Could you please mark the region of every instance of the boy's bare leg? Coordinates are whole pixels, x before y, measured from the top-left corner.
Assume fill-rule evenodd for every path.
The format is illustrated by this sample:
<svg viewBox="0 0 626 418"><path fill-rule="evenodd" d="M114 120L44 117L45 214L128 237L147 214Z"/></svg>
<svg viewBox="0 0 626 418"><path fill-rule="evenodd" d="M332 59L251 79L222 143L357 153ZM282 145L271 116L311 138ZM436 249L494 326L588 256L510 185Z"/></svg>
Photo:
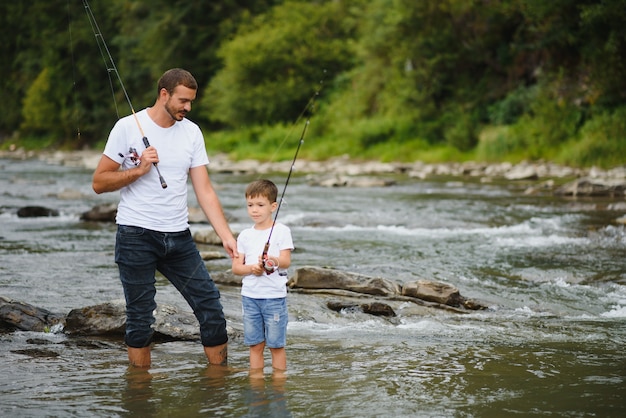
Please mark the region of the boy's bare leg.
<svg viewBox="0 0 626 418"><path fill-rule="evenodd" d="M204 351L209 363L213 365L223 365L223 366L227 365L227 343L217 346L209 347L205 346Z"/></svg>
<svg viewBox="0 0 626 418"><path fill-rule="evenodd" d="M287 367L286 351L284 347L280 348L269 348L272 356L272 366L274 370L279 370L286 371Z"/></svg>
<svg viewBox="0 0 626 418"><path fill-rule="evenodd" d="M250 369L264 369L264 362L263 353L264 355L265 341L256 345L250 347Z"/></svg>
<svg viewBox="0 0 626 418"><path fill-rule="evenodd" d="M137 367L146 368L150 367L151 363L151 350L149 346L147 347L137 348L131 347L127 347L128 353L128 358L131 365Z"/></svg>

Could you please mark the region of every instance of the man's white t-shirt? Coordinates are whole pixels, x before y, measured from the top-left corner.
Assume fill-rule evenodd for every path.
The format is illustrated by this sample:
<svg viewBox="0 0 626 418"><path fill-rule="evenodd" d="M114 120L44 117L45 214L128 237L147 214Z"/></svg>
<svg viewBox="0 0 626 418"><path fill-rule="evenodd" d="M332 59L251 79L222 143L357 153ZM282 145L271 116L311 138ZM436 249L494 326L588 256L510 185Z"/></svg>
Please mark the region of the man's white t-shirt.
<svg viewBox="0 0 626 418"><path fill-rule="evenodd" d="M189 228L187 196L189 168L205 166L209 163L201 130L196 124L186 119L176 122L170 128L162 128L153 121L145 109L135 114L149 142L158 152L159 160L158 167L168 187L163 190L156 170L153 166L149 173L121 189L116 221L120 225L136 226L162 232L178 232ZM136 164L131 155L134 148L139 156L145 148L142 136L134 116L130 115L119 120L111 131L103 154L120 164L123 170L133 168Z"/></svg>
<svg viewBox="0 0 626 418"><path fill-rule="evenodd" d="M279 274L278 270L268 275L265 272L262 276L250 275L244 276L242 280L242 284L241 295L255 299L265 299L282 298L287 296L287 276ZM243 230L238 236L237 241L238 252L245 255L244 265L259 264L259 258L262 254L270 233L270 229L261 230L257 230L252 227ZM290 229L285 225L277 222L272 230L268 255L275 257L280 256L280 251L288 249L293 250L294 248Z"/></svg>

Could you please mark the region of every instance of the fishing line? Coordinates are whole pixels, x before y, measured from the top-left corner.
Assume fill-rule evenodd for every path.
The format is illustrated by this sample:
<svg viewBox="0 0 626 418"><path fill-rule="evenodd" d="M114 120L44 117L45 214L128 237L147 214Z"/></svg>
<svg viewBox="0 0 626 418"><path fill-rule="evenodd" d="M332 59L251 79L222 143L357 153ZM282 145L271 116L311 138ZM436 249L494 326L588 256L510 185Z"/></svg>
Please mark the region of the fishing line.
<svg viewBox="0 0 626 418"><path fill-rule="evenodd" d="M145 134L139 121L131 101L125 88L123 82L107 45L87 0L83 0L83 4L89 20L92 30L94 34L108 74L118 118L119 120L120 117L115 98L115 93L111 76L111 72L114 72L121 88L127 101L135 121L142 136L142 140L146 148L150 146L149 142ZM161 174L156 162L152 164L156 168L160 183L163 189L167 188L167 184Z"/></svg>
<svg viewBox="0 0 626 418"><path fill-rule="evenodd" d="M279 145L274 152L272 156L268 161L274 161L278 153L282 148L283 146L291 136L295 128L300 122L303 117L308 110L313 108L314 103L319 95L323 87L324 79L326 75L326 70L323 70L323 76L319 83L319 87L311 97L301 112L296 119L292 124L291 127Z"/></svg>
<svg viewBox="0 0 626 418"><path fill-rule="evenodd" d="M74 115L76 120L77 128L77 138L79 144L81 137L80 126L80 119L77 95L76 70L75 72L76 65L75 61L71 23L72 22L71 13L70 0L68 0L67 3L68 23L68 27L70 46L70 52L72 67L73 96L74 108Z"/></svg>
<svg viewBox="0 0 626 418"><path fill-rule="evenodd" d="M83 4L87 14L89 22L96 39L97 45L104 63L106 69L113 101L118 120L120 118L120 114L115 94L115 90L111 74L116 68L113 62L107 46L102 35L89 5L86 0L83 0ZM111 66L107 60L103 48L103 44L110 58ZM125 93L125 90L120 78L120 84ZM131 105L131 111L132 109L132 103Z"/></svg>
<svg viewBox="0 0 626 418"><path fill-rule="evenodd" d="M270 241L277 218L284 199L285 194L294 169L296 160L301 147L304 142L304 138L310 123L310 116L309 114L302 130L298 143L281 195L272 224L268 238L263 250L262 257L262 265L266 273L270 274L279 268L279 265L272 260L269 259L268 252L270 244ZM308 102L292 126L292 131L308 110L312 108L315 101L319 95L322 87L324 79L320 80L320 87L309 100ZM287 137L284 138L283 143L286 141ZM324 69L324 74L327 72Z"/></svg>

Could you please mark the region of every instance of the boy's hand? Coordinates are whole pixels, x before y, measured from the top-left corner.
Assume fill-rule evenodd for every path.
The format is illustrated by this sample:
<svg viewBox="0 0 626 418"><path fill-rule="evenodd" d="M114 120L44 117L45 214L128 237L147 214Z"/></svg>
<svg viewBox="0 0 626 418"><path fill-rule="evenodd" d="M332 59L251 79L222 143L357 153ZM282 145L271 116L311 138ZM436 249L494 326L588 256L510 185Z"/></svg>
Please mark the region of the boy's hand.
<svg viewBox="0 0 626 418"><path fill-rule="evenodd" d="M251 265L251 273L256 276L260 276L262 275L264 271L263 266L261 261L261 257L259 257L259 262L260 263Z"/></svg>

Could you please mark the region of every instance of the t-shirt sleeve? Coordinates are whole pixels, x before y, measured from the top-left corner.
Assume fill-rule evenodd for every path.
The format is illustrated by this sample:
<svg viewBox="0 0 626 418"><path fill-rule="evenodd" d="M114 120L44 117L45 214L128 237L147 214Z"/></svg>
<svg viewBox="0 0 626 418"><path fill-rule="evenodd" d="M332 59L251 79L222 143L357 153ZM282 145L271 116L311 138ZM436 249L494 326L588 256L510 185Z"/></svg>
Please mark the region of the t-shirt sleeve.
<svg viewBox="0 0 626 418"><path fill-rule="evenodd" d="M104 149L103 154L115 161L121 164L125 158L124 154L128 152L128 149L124 133L124 124L122 120L118 120L110 132L107 142ZM118 155L122 153L122 156Z"/></svg>
<svg viewBox="0 0 626 418"><path fill-rule="evenodd" d="M244 264L249 264L254 263L252 254L250 254L250 249L251 245L250 242L251 238L250 229L243 229L239 234L237 238L237 248L239 253L244 256Z"/></svg>
<svg viewBox="0 0 626 418"><path fill-rule="evenodd" d="M286 250L288 249L293 250L294 248L292 237L290 229L286 226L282 224L282 234L281 239L279 244L279 248L282 252L282 250Z"/></svg>
<svg viewBox="0 0 626 418"><path fill-rule="evenodd" d="M193 125L192 128L193 147L193 151L192 160L190 166L191 168L201 166L205 166L209 164L209 161L205 145L204 138L200 129L197 125Z"/></svg>
<svg viewBox="0 0 626 418"><path fill-rule="evenodd" d="M245 239L241 236L241 232L237 239L237 249L240 254L245 254L245 247L243 243L243 239Z"/></svg>

